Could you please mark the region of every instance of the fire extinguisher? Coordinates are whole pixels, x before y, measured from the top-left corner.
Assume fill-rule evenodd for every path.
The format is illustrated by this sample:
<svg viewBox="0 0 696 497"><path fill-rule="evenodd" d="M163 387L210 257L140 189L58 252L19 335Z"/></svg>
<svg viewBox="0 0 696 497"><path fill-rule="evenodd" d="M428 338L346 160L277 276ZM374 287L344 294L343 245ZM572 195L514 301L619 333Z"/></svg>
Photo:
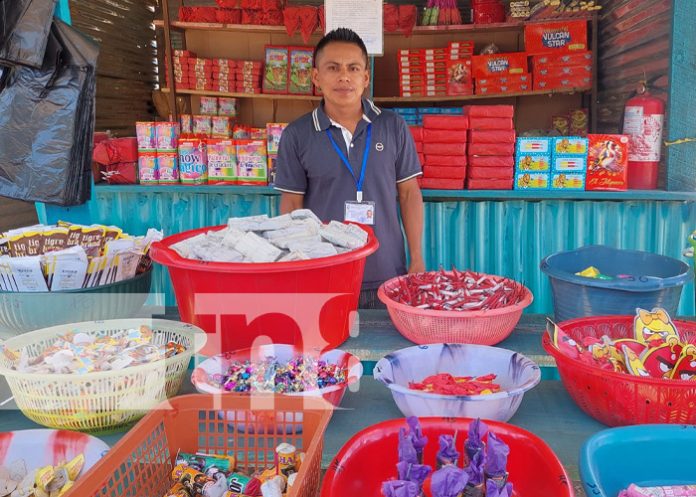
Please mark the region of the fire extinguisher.
<svg viewBox="0 0 696 497"><path fill-rule="evenodd" d="M658 180L658 169L660 161L665 113L665 104L663 100L651 94L648 89L646 81L641 81L635 95L626 102L625 106L623 126L623 134L628 135L630 139L628 155L628 188L633 189L656 189Z"/></svg>

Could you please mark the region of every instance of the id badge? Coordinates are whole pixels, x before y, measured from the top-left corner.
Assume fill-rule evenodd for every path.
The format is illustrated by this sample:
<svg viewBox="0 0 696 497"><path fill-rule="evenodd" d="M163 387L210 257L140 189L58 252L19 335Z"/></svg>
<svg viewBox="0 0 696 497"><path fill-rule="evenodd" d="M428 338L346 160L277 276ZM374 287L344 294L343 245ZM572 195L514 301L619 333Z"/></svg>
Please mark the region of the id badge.
<svg viewBox="0 0 696 497"><path fill-rule="evenodd" d="M375 202L369 201L358 202L356 201L345 201L344 220L347 221L368 225L374 225L375 221Z"/></svg>

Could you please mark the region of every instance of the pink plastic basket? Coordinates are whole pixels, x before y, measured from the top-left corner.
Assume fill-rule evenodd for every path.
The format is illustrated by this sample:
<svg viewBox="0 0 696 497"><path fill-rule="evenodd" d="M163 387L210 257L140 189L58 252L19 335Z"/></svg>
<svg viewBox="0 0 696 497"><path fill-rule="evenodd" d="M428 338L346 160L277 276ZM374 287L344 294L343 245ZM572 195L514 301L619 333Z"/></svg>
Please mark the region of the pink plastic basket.
<svg viewBox="0 0 696 497"><path fill-rule="evenodd" d="M478 311L445 311L425 310L399 303L388 297L387 292L397 286L404 275L387 280L378 290L378 297L386 306L393 324L404 337L417 344L448 343L465 343L485 345L494 345L504 340L511 334L518 322L524 309L533 301L533 294L525 287L525 296L518 304L498 309Z"/></svg>

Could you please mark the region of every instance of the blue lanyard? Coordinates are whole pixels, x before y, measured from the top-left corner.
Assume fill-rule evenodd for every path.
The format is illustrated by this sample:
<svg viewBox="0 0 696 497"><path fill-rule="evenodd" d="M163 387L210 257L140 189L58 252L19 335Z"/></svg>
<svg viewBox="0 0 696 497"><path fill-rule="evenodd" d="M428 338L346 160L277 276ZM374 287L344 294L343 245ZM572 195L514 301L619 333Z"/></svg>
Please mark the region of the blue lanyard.
<svg viewBox="0 0 696 497"><path fill-rule="evenodd" d="M335 149L341 160L350 173L356 183L357 195L357 201L362 202L363 185L365 177L366 166L369 154L371 143L371 124L368 124L367 129L367 133L366 144L363 156L361 170L359 179L356 177L348 160L340 148L336 143L329 129L325 130L334 149Z"/></svg>

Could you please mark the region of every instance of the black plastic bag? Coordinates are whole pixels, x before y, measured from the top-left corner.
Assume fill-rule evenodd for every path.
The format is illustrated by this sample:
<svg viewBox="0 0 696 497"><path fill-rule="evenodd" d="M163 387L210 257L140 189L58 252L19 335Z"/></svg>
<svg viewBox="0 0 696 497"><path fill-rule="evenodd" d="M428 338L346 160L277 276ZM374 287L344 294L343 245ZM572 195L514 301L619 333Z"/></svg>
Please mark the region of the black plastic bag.
<svg viewBox="0 0 696 497"><path fill-rule="evenodd" d="M91 158L95 111L97 45L70 26L55 20L50 31L42 67L38 69L17 66L5 71L0 91L0 195L30 201L38 201L65 206L83 203L90 198Z"/></svg>
<svg viewBox="0 0 696 497"><path fill-rule="evenodd" d="M0 63L8 65L20 64L40 69L42 65L53 14L57 0L0 0Z"/></svg>

